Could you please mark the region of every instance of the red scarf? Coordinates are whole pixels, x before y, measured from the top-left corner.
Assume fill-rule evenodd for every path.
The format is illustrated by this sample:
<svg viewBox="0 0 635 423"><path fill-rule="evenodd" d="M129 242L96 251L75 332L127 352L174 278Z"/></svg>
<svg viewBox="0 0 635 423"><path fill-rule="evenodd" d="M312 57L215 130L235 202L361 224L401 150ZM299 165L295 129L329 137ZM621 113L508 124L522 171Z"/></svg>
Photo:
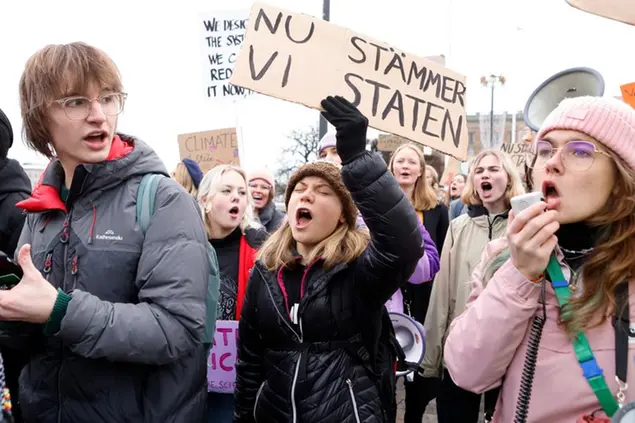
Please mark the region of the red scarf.
<svg viewBox="0 0 635 423"><path fill-rule="evenodd" d="M239 249L238 282L237 292L236 313L236 320L239 320L246 292L247 285L250 273L255 263L257 251L248 244L244 235L241 237Z"/></svg>

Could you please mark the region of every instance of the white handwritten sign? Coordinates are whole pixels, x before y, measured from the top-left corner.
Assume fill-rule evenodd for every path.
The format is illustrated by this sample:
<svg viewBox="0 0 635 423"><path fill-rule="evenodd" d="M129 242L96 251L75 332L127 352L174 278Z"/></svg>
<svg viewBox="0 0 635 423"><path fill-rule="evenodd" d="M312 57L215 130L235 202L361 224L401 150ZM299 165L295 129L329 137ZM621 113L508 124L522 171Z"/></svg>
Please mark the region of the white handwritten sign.
<svg viewBox="0 0 635 423"><path fill-rule="evenodd" d="M233 98L250 94L250 90L232 85L228 83L233 73L234 66L244 38L249 10L237 11L212 12L199 15L199 23L202 45L202 60L204 94L206 98L213 99Z"/></svg>

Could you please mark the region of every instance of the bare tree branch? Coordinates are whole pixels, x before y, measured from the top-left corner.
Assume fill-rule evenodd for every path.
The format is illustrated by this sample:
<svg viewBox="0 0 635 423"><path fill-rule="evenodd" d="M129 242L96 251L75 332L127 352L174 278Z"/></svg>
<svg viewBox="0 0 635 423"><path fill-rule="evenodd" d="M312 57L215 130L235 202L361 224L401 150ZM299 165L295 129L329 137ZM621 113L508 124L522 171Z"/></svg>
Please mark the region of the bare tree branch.
<svg viewBox="0 0 635 423"><path fill-rule="evenodd" d="M319 133L318 126L315 126L302 130L297 129L291 132L288 138L290 143L282 150L281 155L278 161L278 169L276 173L276 179L280 189L286 185L290 176L296 168L304 164L314 161L318 157Z"/></svg>

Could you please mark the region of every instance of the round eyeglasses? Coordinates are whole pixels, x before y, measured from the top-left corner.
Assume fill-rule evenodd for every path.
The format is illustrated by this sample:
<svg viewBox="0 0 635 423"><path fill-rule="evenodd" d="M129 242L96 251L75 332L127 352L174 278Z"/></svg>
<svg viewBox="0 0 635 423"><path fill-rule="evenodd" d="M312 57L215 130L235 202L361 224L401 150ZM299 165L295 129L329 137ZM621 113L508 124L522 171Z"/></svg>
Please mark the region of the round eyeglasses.
<svg viewBox="0 0 635 423"><path fill-rule="evenodd" d="M569 141L560 148L554 148L550 142L542 140L538 140L526 153L526 163L528 167L535 170L545 168L549 160L559 151L561 152L561 159L564 167L572 171L585 171L591 168L597 154L601 154L610 157L608 153L597 149L596 145L589 141L579 140Z"/></svg>
<svg viewBox="0 0 635 423"><path fill-rule="evenodd" d="M92 99L87 97L79 96L66 97L55 101L61 106L69 119L74 120L84 120L90 115L92 103L96 101L100 104L102 112L106 115L113 116L120 114L123 110L125 101L127 97L127 93L108 93Z"/></svg>

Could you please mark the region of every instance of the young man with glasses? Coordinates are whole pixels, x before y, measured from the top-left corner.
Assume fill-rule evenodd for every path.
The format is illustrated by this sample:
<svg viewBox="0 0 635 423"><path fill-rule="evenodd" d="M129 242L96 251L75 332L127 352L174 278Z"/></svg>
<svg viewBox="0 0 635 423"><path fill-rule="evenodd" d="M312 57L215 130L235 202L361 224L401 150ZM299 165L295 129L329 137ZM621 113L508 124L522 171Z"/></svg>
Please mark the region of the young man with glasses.
<svg viewBox="0 0 635 423"><path fill-rule="evenodd" d="M19 242L18 261L24 273L20 283L8 291L0 292L0 319L30 323L28 332L22 324L4 336L29 336L34 339L26 353L29 361L22 373L20 406L26 421L47 422L196 422L204 420L206 401L206 348L203 343L206 318L206 295L211 263L200 213L193 197L169 177L161 160L145 142L117 132L117 121L126 100L118 70L112 60L102 51L83 43L45 46L28 60L19 87L25 138L29 145L52 160L28 199L18 204L29 214ZM142 176L151 173L163 174L156 192L154 212L145 236L137 221L136 200Z"/></svg>

